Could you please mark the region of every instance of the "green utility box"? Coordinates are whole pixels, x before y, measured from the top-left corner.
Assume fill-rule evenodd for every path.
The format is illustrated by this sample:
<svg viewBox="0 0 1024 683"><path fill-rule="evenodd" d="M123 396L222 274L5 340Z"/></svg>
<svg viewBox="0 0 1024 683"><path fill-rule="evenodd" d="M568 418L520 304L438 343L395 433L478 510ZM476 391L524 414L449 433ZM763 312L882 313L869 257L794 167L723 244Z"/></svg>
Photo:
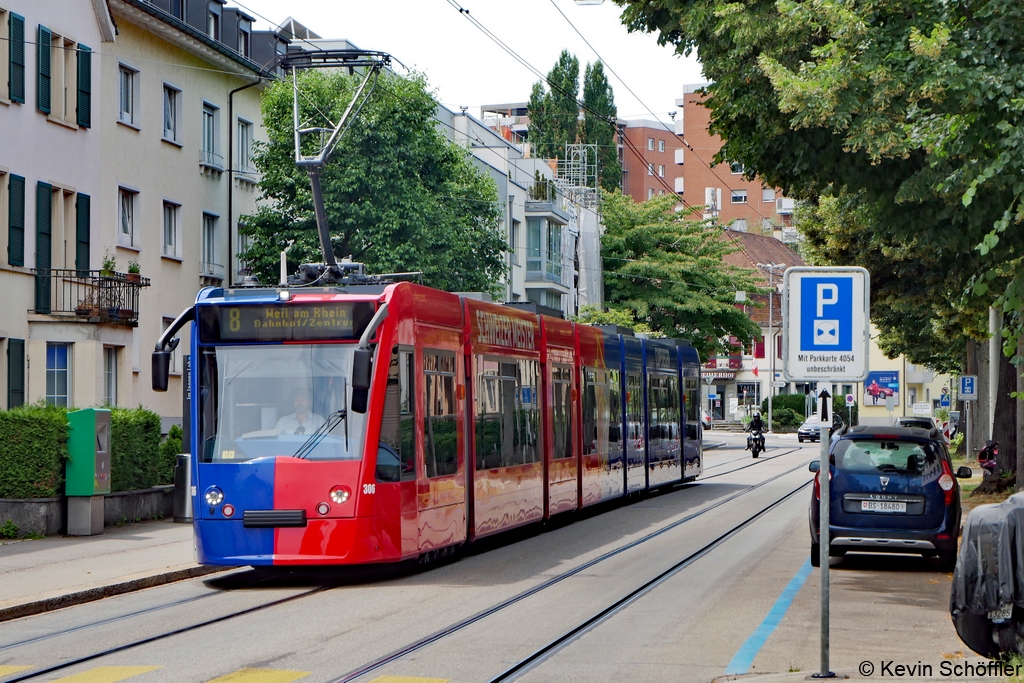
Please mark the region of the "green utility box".
<svg viewBox="0 0 1024 683"><path fill-rule="evenodd" d="M69 431L69 460L66 467L66 494L68 498L68 535L94 535L103 533L104 513L104 494L110 493L111 485L110 465L111 415L109 410L89 408L68 413Z"/></svg>

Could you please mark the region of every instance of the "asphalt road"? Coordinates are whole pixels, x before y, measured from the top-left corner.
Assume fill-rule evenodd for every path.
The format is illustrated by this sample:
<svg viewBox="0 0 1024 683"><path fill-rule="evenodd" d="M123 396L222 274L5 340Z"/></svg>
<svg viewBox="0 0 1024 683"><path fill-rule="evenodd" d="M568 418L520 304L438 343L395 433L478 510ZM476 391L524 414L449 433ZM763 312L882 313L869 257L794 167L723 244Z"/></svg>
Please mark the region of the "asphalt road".
<svg viewBox="0 0 1024 683"><path fill-rule="evenodd" d="M368 569L276 575L244 570L217 577L187 581L0 624L0 682L19 680L102 683L128 679L134 683L180 682L287 683L292 680L409 683L432 681L709 681L727 672L813 670L817 667L817 573L804 570L805 581L796 587L791 606L780 614L776 602L805 566L809 549L806 518L811 476L805 465L817 455L817 443L799 447L794 437L769 437L769 450L755 463L742 448L743 434L714 435L727 445L706 453L706 475L697 483L545 527L514 532L487 541L451 563L428 568ZM861 644L869 656L954 656L958 641L941 609L948 600L949 579L915 558L849 558L834 568L835 662L855 668ZM914 652L902 652L894 630L914 624ZM766 633L763 624L770 613L778 617L777 628ZM839 634L852 633L865 643L842 644Z"/></svg>

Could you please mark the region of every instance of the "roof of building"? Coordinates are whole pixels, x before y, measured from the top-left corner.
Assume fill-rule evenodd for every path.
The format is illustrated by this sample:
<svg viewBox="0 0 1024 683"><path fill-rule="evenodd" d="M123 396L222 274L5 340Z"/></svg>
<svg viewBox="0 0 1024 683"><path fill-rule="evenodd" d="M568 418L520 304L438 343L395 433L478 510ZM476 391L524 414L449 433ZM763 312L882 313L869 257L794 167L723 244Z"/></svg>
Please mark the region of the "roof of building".
<svg viewBox="0 0 1024 683"><path fill-rule="evenodd" d="M752 233L727 229L722 232L722 239L729 241L738 249L722 258L724 262L730 265L753 269L753 277L761 287L769 288L769 275L767 271L759 267L758 264L781 264L784 268L776 269L774 283L777 285L781 283L782 272L788 267L808 265L794 250L773 237ZM762 306L747 306L746 310L752 321L763 326L768 326L770 314L767 295L752 294L747 297L752 302ZM771 304L775 314L773 323L777 326L781 320L781 297L776 293Z"/></svg>

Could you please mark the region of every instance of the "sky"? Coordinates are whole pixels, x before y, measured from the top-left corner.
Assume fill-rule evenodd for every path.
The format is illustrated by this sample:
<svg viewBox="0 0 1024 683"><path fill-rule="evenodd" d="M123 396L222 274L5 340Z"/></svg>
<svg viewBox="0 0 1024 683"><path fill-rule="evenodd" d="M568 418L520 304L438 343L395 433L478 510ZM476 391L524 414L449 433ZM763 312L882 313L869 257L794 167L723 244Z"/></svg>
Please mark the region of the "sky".
<svg viewBox="0 0 1024 683"><path fill-rule="evenodd" d="M256 29L272 28L290 16L324 38L346 39L360 48L387 52L409 68L425 74L439 101L454 111L465 105L471 115L479 116L481 105L528 101L532 85L541 78L514 59L457 10L459 6L542 74L547 74L564 48L580 58L581 79L586 63L602 60L615 96L619 119L655 118L669 123L669 112L676 110L675 99L682 96L682 85L704 82L696 56L675 56L672 46L658 46L655 35L629 33L619 18L622 9L609 0L600 5L579 6L572 0L519 0L515 4L485 0L228 0L228 6L237 6L256 17Z"/></svg>

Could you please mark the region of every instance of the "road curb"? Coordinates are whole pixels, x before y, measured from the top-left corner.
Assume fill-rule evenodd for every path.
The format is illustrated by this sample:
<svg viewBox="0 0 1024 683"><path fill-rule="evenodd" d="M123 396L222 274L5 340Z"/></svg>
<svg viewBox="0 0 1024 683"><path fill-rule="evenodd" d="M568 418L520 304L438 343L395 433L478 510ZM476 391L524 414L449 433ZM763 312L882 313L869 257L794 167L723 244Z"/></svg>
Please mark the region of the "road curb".
<svg viewBox="0 0 1024 683"><path fill-rule="evenodd" d="M234 567L207 566L198 566L140 578L120 583L90 589L0 609L0 622L7 621L67 607L73 606L175 582L235 569Z"/></svg>

